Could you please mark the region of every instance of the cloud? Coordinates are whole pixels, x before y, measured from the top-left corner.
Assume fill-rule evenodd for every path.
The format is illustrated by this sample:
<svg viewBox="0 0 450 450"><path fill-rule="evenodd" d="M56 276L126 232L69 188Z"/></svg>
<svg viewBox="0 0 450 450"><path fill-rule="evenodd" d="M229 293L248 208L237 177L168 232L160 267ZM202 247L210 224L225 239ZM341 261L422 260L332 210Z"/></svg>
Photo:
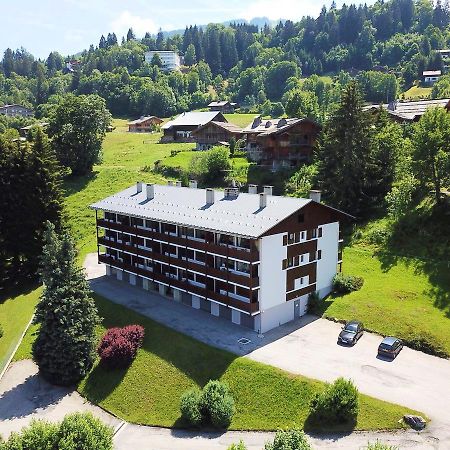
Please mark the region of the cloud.
<svg viewBox="0 0 450 450"><path fill-rule="evenodd" d="M316 16L320 13L323 3L332 3L327 1L326 2L314 0L256 0L251 2L241 11L240 15L247 20L257 17L266 17L272 20L285 19L298 20L307 15Z"/></svg>
<svg viewBox="0 0 450 450"><path fill-rule="evenodd" d="M143 36L146 32L155 33L158 31L158 27L152 19L141 17L133 14L128 11L123 11L118 17L111 22L110 26L112 30L119 36L127 35L126 34L129 28L132 28L134 32L137 36Z"/></svg>

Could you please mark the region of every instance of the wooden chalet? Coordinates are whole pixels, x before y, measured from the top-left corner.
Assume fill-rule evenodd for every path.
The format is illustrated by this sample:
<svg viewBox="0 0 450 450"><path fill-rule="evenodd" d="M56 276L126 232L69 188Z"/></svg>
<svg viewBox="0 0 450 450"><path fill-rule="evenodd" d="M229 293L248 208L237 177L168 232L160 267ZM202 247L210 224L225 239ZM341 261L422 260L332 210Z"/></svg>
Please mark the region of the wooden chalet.
<svg viewBox="0 0 450 450"><path fill-rule="evenodd" d="M144 132L147 133L153 132L155 128L163 123L163 120L155 116L145 116L133 121L128 122L129 132L140 133Z"/></svg>
<svg viewBox="0 0 450 450"><path fill-rule="evenodd" d="M212 101L208 106L211 112L212 111L217 111L221 112L225 114L234 113L237 105L238 104L227 101Z"/></svg>
<svg viewBox="0 0 450 450"><path fill-rule="evenodd" d="M296 167L303 162L309 162L311 159L316 140L321 128L319 124L312 120L304 118L303 119L293 118L269 119L265 120L258 115L249 126L243 129L246 140L246 150L249 159L262 166L268 167L272 170L275 171L285 168L292 168Z"/></svg>
<svg viewBox="0 0 450 450"><path fill-rule="evenodd" d="M237 140L243 138L243 132L241 128L231 123L212 121L191 132L196 144L196 150L208 150L213 147L219 145L228 146L231 139L233 138Z"/></svg>

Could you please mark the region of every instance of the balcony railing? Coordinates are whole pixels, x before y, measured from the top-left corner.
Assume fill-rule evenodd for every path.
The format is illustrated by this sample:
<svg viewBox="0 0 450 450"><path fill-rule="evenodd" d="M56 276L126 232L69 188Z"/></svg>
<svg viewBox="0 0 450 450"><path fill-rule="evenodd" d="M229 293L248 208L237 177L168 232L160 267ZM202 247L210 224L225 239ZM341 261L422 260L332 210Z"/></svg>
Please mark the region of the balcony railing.
<svg viewBox="0 0 450 450"><path fill-rule="evenodd" d="M182 280L170 277L132 265L123 262L104 254L100 254L98 257L99 262L110 265L110 266L136 274L140 275L148 279L168 285L190 293L206 299L215 301L251 314L255 313L259 311L259 303L257 302L247 303L230 297L230 296L217 293L208 289L193 285L186 279Z"/></svg>

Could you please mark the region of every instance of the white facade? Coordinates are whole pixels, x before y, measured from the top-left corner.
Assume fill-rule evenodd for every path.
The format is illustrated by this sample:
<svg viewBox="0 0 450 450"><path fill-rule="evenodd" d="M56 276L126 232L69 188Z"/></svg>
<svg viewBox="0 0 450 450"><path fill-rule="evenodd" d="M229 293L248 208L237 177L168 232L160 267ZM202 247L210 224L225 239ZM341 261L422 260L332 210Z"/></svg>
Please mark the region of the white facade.
<svg viewBox="0 0 450 450"><path fill-rule="evenodd" d="M332 280L336 273L338 261L339 229L339 225L338 221L333 223L326 224L319 226L322 230L322 236L318 238L317 247L318 253L320 250L320 259L317 260L316 273L316 290L321 298L322 298L330 293L332 288Z"/></svg>
<svg viewBox="0 0 450 450"><path fill-rule="evenodd" d="M171 51L149 51L145 53L145 62L151 63L153 58L155 54L158 54L161 59L162 63L162 69L168 71L179 70L181 64L179 55L175 52Z"/></svg>

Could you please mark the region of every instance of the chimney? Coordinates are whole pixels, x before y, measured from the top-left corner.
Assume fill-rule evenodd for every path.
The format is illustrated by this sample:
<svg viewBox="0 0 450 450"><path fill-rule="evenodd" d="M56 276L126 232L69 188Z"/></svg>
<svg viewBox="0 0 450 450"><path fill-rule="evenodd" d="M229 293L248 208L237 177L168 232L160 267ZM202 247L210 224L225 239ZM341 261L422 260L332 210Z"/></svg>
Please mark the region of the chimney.
<svg viewBox="0 0 450 450"><path fill-rule="evenodd" d="M174 182L170 180L168 182L168 186L174 186Z"/></svg>
<svg viewBox="0 0 450 450"><path fill-rule="evenodd" d="M151 200L154 198L155 194L155 186L152 184L147 184L146 187L146 194L147 200Z"/></svg>
<svg viewBox="0 0 450 450"><path fill-rule="evenodd" d="M189 183L189 188L196 189L198 184L196 180L190 180Z"/></svg>
<svg viewBox="0 0 450 450"><path fill-rule="evenodd" d="M214 204L215 198L215 193L213 189L209 188L207 188L206 191L206 204L210 205L213 204Z"/></svg>
<svg viewBox="0 0 450 450"><path fill-rule="evenodd" d="M321 201L321 191L319 190L310 190L309 198L314 201L318 203L322 202Z"/></svg>
<svg viewBox="0 0 450 450"><path fill-rule="evenodd" d="M267 194L265 193L261 193L259 194L259 198L260 202L259 203L260 209L265 208L267 205Z"/></svg>
<svg viewBox="0 0 450 450"><path fill-rule="evenodd" d="M264 186L264 194L269 195L274 195L272 194L273 190L273 186Z"/></svg>
<svg viewBox="0 0 450 450"><path fill-rule="evenodd" d="M182 182L180 181L176 181L176 187L182 187Z"/></svg>
<svg viewBox="0 0 450 450"><path fill-rule="evenodd" d="M258 188L258 186L254 184L250 184L248 187L248 193L251 194L257 194Z"/></svg>
<svg viewBox="0 0 450 450"><path fill-rule="evenodd" d="M143 184L142 182L137 182L136 185L136 192L138 193L142 192Z"/></svg>

